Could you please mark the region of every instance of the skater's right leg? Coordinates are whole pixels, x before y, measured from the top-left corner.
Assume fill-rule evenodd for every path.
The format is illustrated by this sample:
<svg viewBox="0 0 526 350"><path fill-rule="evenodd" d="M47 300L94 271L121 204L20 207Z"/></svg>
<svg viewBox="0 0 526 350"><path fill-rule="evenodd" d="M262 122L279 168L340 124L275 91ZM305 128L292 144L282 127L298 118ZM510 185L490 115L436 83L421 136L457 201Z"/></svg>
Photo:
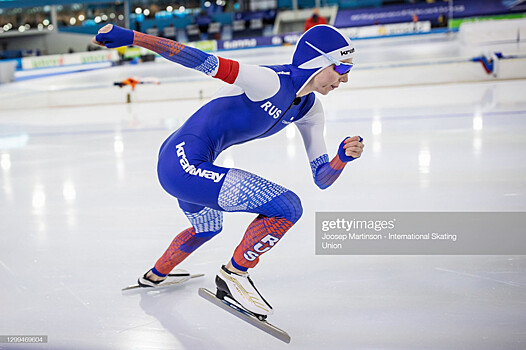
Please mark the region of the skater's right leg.
<svg viewBox="0 0 526 350"><path fill-rule="evenodd" d="M216 277L217 293L218 298L227 296L232 298L246 309L256 314L265 316L274 313L271 305L265 300L248 275L247 270L256 266L259 261L259 257L273 248L293 225L298 221L302 213L301 201L297 195L284 187L253 174L239 169L230 169L226 176L217 201L225 211L245 211L259 214L252 222L247 229L244 236L227 265L222 267Z"/></svg>

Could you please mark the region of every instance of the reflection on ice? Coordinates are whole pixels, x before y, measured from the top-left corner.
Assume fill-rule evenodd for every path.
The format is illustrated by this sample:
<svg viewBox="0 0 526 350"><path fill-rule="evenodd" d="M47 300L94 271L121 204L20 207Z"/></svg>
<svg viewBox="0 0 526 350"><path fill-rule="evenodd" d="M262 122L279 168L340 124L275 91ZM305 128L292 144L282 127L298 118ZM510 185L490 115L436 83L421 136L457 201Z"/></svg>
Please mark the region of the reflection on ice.
<svg viewBox="0 0 526 350"><path fill-rule="evenodd" d="M7 171L11 169L11 161L10 154L6 153L2 153L1 156L0 161L0 165L2 169L3 170L7 172Z"/></svg>

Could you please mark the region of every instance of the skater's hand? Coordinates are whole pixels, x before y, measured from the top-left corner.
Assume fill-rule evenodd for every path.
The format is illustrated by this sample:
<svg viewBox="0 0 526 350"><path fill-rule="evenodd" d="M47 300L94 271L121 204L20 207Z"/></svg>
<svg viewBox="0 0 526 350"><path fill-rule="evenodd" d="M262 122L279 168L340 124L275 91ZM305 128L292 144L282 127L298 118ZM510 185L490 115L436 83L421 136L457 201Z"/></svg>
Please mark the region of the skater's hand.
<svg viewBox="0 0 526 350"><path fill-rule="evenodd" d="M360 157L363 151L364 146L363 142L363 138L359 136L355 136L351 137L347 137L339 146L338 153L340 160L344 162L348 162Z"/></svg>
<svg viewBox="0 0 526 350"><path fill-rule="evenodd" d="M134 31L110 24L108 24L100 29L97 35L92 39L92 43L99 46L110 48L114 48L133 45L134 37Z"/></svg>

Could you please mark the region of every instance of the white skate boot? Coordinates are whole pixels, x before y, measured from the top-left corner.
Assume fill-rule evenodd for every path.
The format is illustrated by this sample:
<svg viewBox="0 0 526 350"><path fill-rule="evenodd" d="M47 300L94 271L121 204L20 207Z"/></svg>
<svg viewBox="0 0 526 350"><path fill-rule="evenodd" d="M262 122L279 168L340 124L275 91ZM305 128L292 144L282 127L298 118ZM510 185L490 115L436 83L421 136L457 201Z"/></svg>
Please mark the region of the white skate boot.
<svg viewBox="0 0 526 350"><path fill-rule="evenodd" d="M232 300L261 319L265 319L269 315L273 314L273 309L270 305L259 292L250 278L248 274L241 275L228 271L223 265L215 279L217 290L216 296L220 299L228 298Z"/></svg>

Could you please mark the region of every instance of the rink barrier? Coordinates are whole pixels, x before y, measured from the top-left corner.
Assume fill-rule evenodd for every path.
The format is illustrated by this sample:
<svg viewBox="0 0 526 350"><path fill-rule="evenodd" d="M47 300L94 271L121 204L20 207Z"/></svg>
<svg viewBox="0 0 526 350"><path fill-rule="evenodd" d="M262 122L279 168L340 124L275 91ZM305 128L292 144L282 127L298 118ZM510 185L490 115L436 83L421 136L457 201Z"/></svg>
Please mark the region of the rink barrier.
<svg viewBox="0 0 526 350"><path fill-rule="evenodd" d="M81 67L82 64L90 64L102 62L119 62L119 55L116 50L101 50L98 51L56 55L25 57L21 59L20 66L15 75L15 79L44 76L48 76L61 71L33 72L29 74L20 72L36 69L66 67L62 73L74 71L70 66L78 65L78 71L98 68L95 66L87 67ZM505 19L501 20L478 22L466 22L461 25L459 31L460 40L467 45L475 45L506 42L517 42L526 40L526 19ZM427 34L448 31L447 29L431 30L431 21L420 21L415 23L410 22L391 24L344 28L339 29L354 40L369 39ZM271 36L229 40L210 40L187 44L205 51L236 50L250 48L287 45L294 45L302 33L288 33L284 34ZM140 48L140 56L148 53L155 54L147 50ZM128 57L127 52L138 48L125 48L123 56Z"/></svg>
<svg viewBox="0 0 526 350"><path fill-rule="evenodd" d="M50 68L62 67L76 65L90 64L104 62L116 62L120 59L117 50L98 50L96 51L86 52L66 54L38 56L25 57L21 59L22 70Z"/></svg>
<svg viewBox="0 0 526 350"><path fill-rule="evenodd" d="M27 98L31 95L33 108L48 107L57 107L99 104L126 103L129 93L131 102L146 102L188 100L202 101L212 97L222 83L198 73L175 65L170 65L174 78L164 78L159 85L142 85L132 93L127 88L119 89L114 87L112 82L79 84L75 86L63 86L43 87L39 89L15 89L3 92L1 98L2 108L9 109L27 108ZM419 86L458 83L493 82L501 80L526 79L526 56L519 55L501 60L496 74L487 74L480 63L473 62L473 57L482 53L475 45L472 57L467 57L411 60L392 63L357 64L350 74L350 83L340 85L339 91L398 87ZM133 76L137 70L131 64L113 68L112 75ZM45 69L33 69L35 73L42 74L47 71L51 74L61 74L60 66L55 72ZM450 40L455 39L449 34L438 34L433 40L443 38ZM162 62L149 66L157 70L162 69ZM78 67L71 67L75 72L84 69L82 64ZM83 94L82 103L76 97ZM111 53L116 50L106 50ZM161 60L165 64L172 64ZM383 38L389 41L392 38Z"/></svg>
<svg viewBox="0 0 526 350"><path fill-rule="evenodd" d="M197 74L178 79L172 79L168 82L163 81L160 85L142 85L132 93L126 88L120 89L108 84L96 84L74 88L70 86L58 87L51 89L17 92L3 94L1 102L3 109L14 109L27 108L27 98L31 97L31 108L54 107L83 106L126 103L129 94L131 103L171 101L189 101L194 100L197 105L212 97L224 83ZM492 82L520 79L526 79L526 57L503 59L499 65L499 70L496 76L486 73L480 64L467 58L462 60L436 60L432 62L408 62L391 65L376 65L358 66L351 72L350 83L340 85L338 92L353 91L354 95L369 89L379 89L380 95L382 88L443 85L446 91L448 84L465 83ZM381 96L392 105L399 105L404 99L397 99L392 96ZM360 99L354 99L352 108L362 108ZM455 99L457 96L450 96L449 99ZM513 95L519 92L509 92ZM77 98L81 95L82 99Z"/></svg>
<svg viewBox="0 0 526 350"><path fill-rule="evenodd" d="M80 64L49 68L41 69L36 69L24 70L16 72L16 81L22 81L30 79L47 77L52 76L64 74L74 73L104 68L108 68L113 65L111 61L104 61L104 62Z"/></svg>
<svg viewBox="0 0 526 350"><path fill-rule="evenodd" d="M0 61L0 84L4 83L8 83L14 81L15 77L15 73L16 63L14 60L8 60L4 61Z"/></svg>
<svg viewBox="0 0 526 350"><path fill-rule="evenodd" d="M161 56L144 48L134 47L129 47L116 50L101 50L89 52L55 55L25 57L21 59L21 64L15 74L16 80L27 79L86 70L98 68L93 63L110 62L115 63L119 61L119 51L125 59L138 59L148 54L155 55L157 60L162 60ZM208 52L228 50L251 49L261 47L289 45L295 45L303 33L288 33L279 35L229 40L208 40L189 43L184 44ZM341 30L352 39L383 38L397 36L431 33L431 23L424 22L366 26L358 28L342 28ZM45 69L54 67L54 70L47 71L43 70L37 72L36 69ZM90 64L93 66L80 66L83 64ZM77 65L77 70L70 68ZM35 70L28 74L28 70ZM56 67L64 67L62 70Z"/></svg>
<svg viewBox="0 0 526 350"><path fill-rule="evenodd" d="M509 14L521 12L521 6L514 5L512 1L478 0L476 1L470 0L456 0L447 2L441 1L418 2L414 4L403 4L386 6L374 8L339 10L333 25L340 27L354 27L370 25L376 22L380 24L402 22L410 20L414 14L421 20L430 21L434 24L438 24L438 17L442 14L450 18L461 18L477 16L484 16L496 14Z"/></svg>
<svg viewBox="0 0 526 350"><path fill-rule="evenodd" d="M508 19L506 20L502 20L462 23L459 30L459 37L462 43L469 45L479 45L501 43L517 42L517 43L526 41L526 19Z"/></svg>

